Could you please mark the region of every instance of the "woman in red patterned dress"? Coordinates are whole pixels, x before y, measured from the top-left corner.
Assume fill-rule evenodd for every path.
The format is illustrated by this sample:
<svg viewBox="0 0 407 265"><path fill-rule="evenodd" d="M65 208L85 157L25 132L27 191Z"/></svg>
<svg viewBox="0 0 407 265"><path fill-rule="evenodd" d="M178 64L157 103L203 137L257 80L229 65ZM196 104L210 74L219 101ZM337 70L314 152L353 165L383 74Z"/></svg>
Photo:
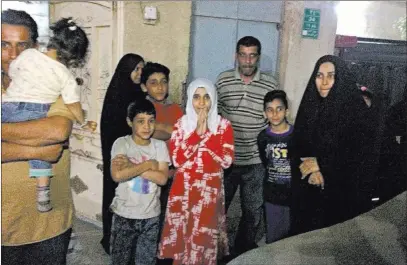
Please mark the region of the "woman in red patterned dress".
<svg viewBox="0 0 407 265"><path fill-rule="evenodd" d="M189 86L187 92L188 100L186 108L186 113L176 124L170 140L170 153L174 165L177 169L169 197L162 236L159 248L159 258L170 258L174 260L173 264L195 265L199 264L206 265L216 265L217 258L228 253L227 237L225 220L226 220L224 199L223 170L227 168L232 164L234 157L234 145L233 130L230 122L217 114L217 94L213 83L206 79L200 78L193 81Z"/></svg>

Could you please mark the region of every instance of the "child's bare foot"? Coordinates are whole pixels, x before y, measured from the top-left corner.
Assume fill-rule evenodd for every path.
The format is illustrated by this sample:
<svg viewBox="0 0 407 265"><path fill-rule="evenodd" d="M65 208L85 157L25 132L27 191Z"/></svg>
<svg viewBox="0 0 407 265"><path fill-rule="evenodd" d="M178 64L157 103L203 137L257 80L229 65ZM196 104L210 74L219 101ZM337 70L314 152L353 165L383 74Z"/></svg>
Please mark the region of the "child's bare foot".
<svg viewBox="0 0 407 265"><path fill-rule="evenodd" d="M84 130L88 131L93 132L95 131L97 127L97 123L93 121L87 121L87 123L81 127Z"/></svg>

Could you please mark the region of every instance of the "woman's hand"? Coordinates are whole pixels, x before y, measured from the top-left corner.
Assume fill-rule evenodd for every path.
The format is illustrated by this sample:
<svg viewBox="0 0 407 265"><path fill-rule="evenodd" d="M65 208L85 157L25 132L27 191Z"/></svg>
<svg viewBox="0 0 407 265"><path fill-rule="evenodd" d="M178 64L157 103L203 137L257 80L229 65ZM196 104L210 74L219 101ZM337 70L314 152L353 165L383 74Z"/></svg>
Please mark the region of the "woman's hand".
<svg viewBox="0 0 407 265"><path fill-rule="evenodd" d="M299 167L302 175L302 179L303 179L310 174L316 172L320 171L319 165L318 165L316 157L304 157L306 158L301 158L301 161L303 161L300 165Z"/></svg>
<svg viewBox="0 0 407 265"><path fill-rule="evenodd" d="M196 131L198 135L202 135L206 132L207 128L207 127L208 109L204 108L206 109L201 109L199 113L198 114L197 126Z"/></svg>
<svg viewBox="0 0 407 265"><path fill-rule="evenodd" d="M308 183L312 185L319 186L322 188L320 189L324 189L324 179L320 171L318 171L311 174L308 180Z"/></svg>

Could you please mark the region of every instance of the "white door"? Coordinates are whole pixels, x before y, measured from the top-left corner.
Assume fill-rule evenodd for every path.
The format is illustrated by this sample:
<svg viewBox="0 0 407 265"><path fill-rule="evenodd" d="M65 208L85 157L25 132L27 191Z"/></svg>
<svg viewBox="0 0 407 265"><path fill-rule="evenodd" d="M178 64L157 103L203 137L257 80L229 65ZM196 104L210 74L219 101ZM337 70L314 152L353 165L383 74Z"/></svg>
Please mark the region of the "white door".
<svg viewBox="0 0 407 265"><path fill-rule="evenodd" d="M108 1L89 1L85 2L54 2L50 3L50 22L53 23L61 18L72 17L75 22L86 31L90 43L87 62L84 68L72 70L75 77L80 78L82 82L81 99L82 107L86 112L87 120L99 122L105 94L112 76L113 62L115 55L114 47L115 35L113 19L115 18L116 3ZM78 214L94 220L101 221L100 217L102 198L102 160L99 128L99 124L98 125L95 132L84 131L75 126L70 140L71 158L71 178L75 207Z"/></svg>

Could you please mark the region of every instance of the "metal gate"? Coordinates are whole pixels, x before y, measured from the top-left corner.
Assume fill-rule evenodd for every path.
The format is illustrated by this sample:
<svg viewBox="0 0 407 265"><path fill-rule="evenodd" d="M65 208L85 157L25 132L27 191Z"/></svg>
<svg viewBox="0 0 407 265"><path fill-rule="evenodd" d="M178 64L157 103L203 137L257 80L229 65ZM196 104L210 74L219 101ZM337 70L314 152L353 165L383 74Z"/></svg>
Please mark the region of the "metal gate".
<svg viewBox="0 0 407 265"><path fill-rule="evenodd" d="M407 82L407 41L395 41L376 39L358 38L357 46L352 48L339 48L339 56L347 62L352 70L356 75L357 80L360 84L364 84L368 87L391 107L398 103L402 98Z"/></svg>
<svg viewBox="0 0 407 265"><path fill-rule="evenodd" d="M358 38L356 47L346 48L337 48L338 55L347 62L349 67L355 75L357 82L364 85L374 92L374 114L376 117L375 125L376 135L372 140L374 144L376 167L373 172L379 179L378 183L379 187L384 183L389 186L389 193L397 193L405 189L407 169L407 75L407 42L376 39ZM394 170L390 175L385 172L391 172L396 167L400 167L400 171ZM383 166L382 158L388 165ZM393 183L388 184L389 180ZM379 181L383 179L386 181Z"/></svg>

